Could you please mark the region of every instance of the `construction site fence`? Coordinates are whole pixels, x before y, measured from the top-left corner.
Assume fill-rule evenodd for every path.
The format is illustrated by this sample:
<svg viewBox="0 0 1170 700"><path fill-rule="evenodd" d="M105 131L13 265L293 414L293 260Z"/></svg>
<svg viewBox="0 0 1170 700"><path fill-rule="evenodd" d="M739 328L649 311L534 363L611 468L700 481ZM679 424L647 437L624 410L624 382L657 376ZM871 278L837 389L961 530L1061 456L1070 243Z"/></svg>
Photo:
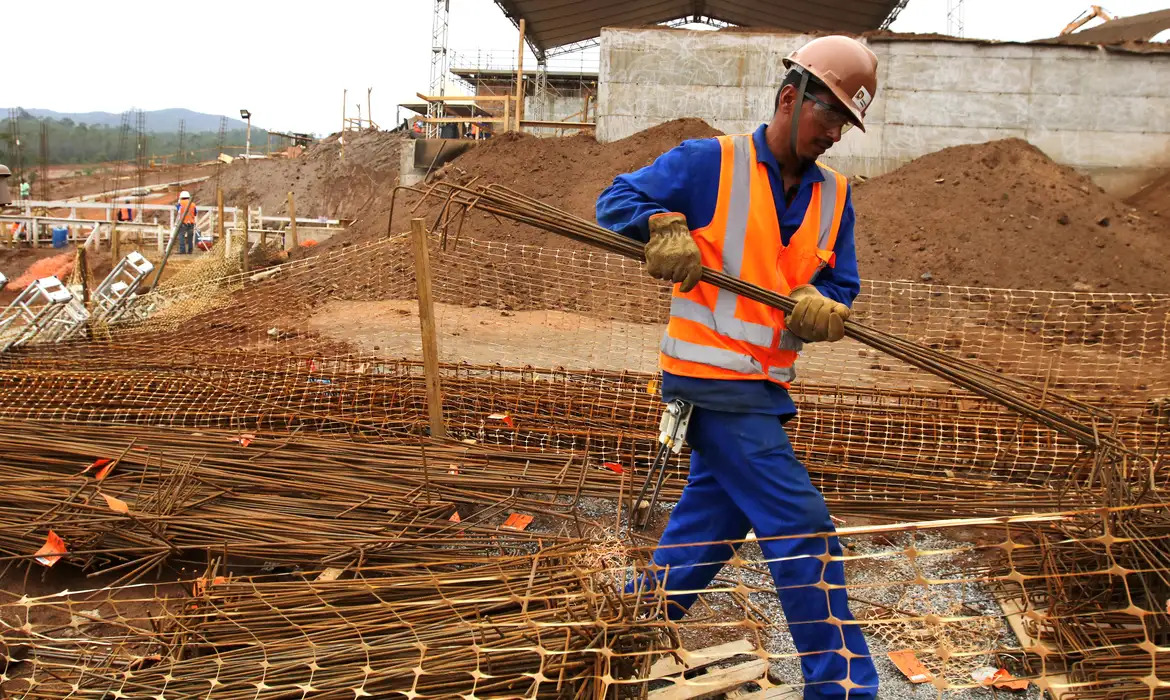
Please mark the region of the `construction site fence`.
<svg viewBox="0 0 1170 700"><path fill-rule="evenodd" d="M212 254L137 300L123 323L90 329L91 340L43 347L32 344L0 358L0 418L229 428L238 430L426 433L427 423L413 259L404 236L344 247L256 272L239 273L239 254ZM610 255L466 240L434 243L432 269L440 350L443 414L451 436L528 451L586 451L597 465L639 470L653 457L660 404L655 352L669 305L669 288L646 277L637 263ZM1086 450L1073 441L853 342L811 345L798 363L797 416L787 425L799 453L831 499L894 509L931 499L981 501L988 512L1006 512L1021 501L1060 508L1062 487L1079 482L1093 466ZM866 281L855 306L856 318L1105 407L1113 417L1096 428L1117 437L1154 464L1162 463L1169 418L1166 326L1170 297L1159 295L1002 290ZM677 483L686 477L685 454L671 466ZM872 467L868 480L854 477Z"/></svg>

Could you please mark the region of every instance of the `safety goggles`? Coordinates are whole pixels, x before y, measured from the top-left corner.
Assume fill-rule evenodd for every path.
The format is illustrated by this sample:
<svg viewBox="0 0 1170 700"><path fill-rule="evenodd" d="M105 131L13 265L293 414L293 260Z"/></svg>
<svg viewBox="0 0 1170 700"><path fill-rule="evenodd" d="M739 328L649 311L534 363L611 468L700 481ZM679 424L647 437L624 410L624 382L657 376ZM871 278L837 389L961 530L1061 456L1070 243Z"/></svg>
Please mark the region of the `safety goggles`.
<svg viewBox="0 0 1170 700"><path fill-rule="evenodd" d="M810 92L806 91L803 96L812 103L813 112L818 121L828 130L839 128L842 135L849 131L854 125L849 115L833 105L820 99Z"/></svg>

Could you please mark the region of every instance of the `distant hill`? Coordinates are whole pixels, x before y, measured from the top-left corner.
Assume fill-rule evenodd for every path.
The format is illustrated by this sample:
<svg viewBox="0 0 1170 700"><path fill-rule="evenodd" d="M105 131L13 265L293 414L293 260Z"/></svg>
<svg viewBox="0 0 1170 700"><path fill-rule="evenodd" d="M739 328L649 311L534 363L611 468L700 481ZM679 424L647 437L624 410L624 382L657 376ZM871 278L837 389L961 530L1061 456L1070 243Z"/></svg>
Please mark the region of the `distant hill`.
<svg viewBox="0 0 1170 700"><path fill-rule="evenodd" d="M177 132L180 120L185 120L185 131L189 133L208 132L219 132L220 116L180 108L144 111L147 132ZM108 126L117 127L121 125L122 117L121 113L95 112L74 113L32 108L22 108L23 112L37 118L69 119L76 123L82 123L92 126ZM226 126L227 130L241 129L246 127L246 122L233 118L228 118ZM7 109L0 110L0 116L7 114ZM135 125L131 123L132 130Z"/></svg>

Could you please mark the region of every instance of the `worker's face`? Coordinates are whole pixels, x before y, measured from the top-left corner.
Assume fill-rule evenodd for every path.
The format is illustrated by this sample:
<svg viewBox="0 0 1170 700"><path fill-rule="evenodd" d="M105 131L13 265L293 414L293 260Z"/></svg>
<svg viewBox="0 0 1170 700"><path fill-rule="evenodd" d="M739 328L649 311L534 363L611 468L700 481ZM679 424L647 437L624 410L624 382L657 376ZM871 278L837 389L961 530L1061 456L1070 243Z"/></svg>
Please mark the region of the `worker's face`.
<svg viewBox="0 0 1170 700"><path fill-rule="evenodd" d="M837 143L851 125L845 109L831 92L823 88L809 87L801 103L796 144L797 156L803 160L815 160ZM792 112L796 105L797 91L796 86L788 85L783 88L774 118L785 135L791 127Z"/></svg>

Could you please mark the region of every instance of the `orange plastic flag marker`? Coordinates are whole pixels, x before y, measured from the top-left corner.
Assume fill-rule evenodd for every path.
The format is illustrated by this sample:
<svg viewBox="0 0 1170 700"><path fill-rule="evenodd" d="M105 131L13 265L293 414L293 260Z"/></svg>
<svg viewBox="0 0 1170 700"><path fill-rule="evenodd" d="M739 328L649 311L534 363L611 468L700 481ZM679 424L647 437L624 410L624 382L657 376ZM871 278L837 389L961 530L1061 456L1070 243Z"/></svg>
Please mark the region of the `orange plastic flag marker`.
<svg viewBox="0 0 1170 700"><path fill-rule="evenodd" d="M240 436L233 438L228 438L229 440L237 442L243 447L248 447L255 438L255 434L241 434Z"/></svg>
<svg viewBox="0 0 1170 700"><path fill-rule="evenodd" d="M513 418L507 413L492 413L487 417L490 419L503 421L510 429L515 427Z"/></svg>
<svg viewBox="0 0 1170 700"><path fill-rule="evenodd" d="M503 524L500 528L518 531L523 531L533 520L533 516L516 513L512 513Z"/></svg>
<svg viewBox="0 0 1170 700"><path fill-rule="evenodd" d="M914 652L910 650L888 652L888 657L907 678L913 683L925 683L930 681L934 678L931 673L917 658Z"/></svg>
<svg viewBox="0 0 1170 700"><path fill-rule="evenodd" d="M104 493L100 493L111 510L116 512L125 514L129 513L129 508L127 503L117 498Z"/></svg>
<svg viewBox="0 0 1170 700"><path fill-rule="evenodd" d="M112 463L113 460L105 458L99 458L89 465L85 467L79 475L85 474L94 469L100 469Z"/></svg>
<svg viewBox="0 0 1170 700"><path fill-rule="evenodd" d="M620 464L613 462L603 462L603 466L618 474L624 473L624 470Z"/></svg>
<svg viewBox="0 0 1170 700"><path fill-rule="evenodd" d="M101 481L108 476L117 465L117 463L113 461L108 461L108 463L101 467L95 475L96 481Z"/></svg>
<svg viewBox="0 0 1170 700"><path fill-rule="evenodd" d="M1004 668L997 668L988 666L978 668L971 672L972 678L982 686L993 686L997 688L1015 690L1023 690L1027 688L1030 682L1025 679L1017 679Z"/></svg>
<svg viewBox="0 0 1170 700"><path fill-rule="evenodd" d="M449 521L455 523L461 523L461 518L457 510L449 517Z"/></svg>
<svg viewBox="0 0 1170 700"><path fill-rule="evenodd" d="M63 539L52 530L48 532L45 544L34 554L36 561L46 567L50 567L57 563L68 550Z"/></svg>

